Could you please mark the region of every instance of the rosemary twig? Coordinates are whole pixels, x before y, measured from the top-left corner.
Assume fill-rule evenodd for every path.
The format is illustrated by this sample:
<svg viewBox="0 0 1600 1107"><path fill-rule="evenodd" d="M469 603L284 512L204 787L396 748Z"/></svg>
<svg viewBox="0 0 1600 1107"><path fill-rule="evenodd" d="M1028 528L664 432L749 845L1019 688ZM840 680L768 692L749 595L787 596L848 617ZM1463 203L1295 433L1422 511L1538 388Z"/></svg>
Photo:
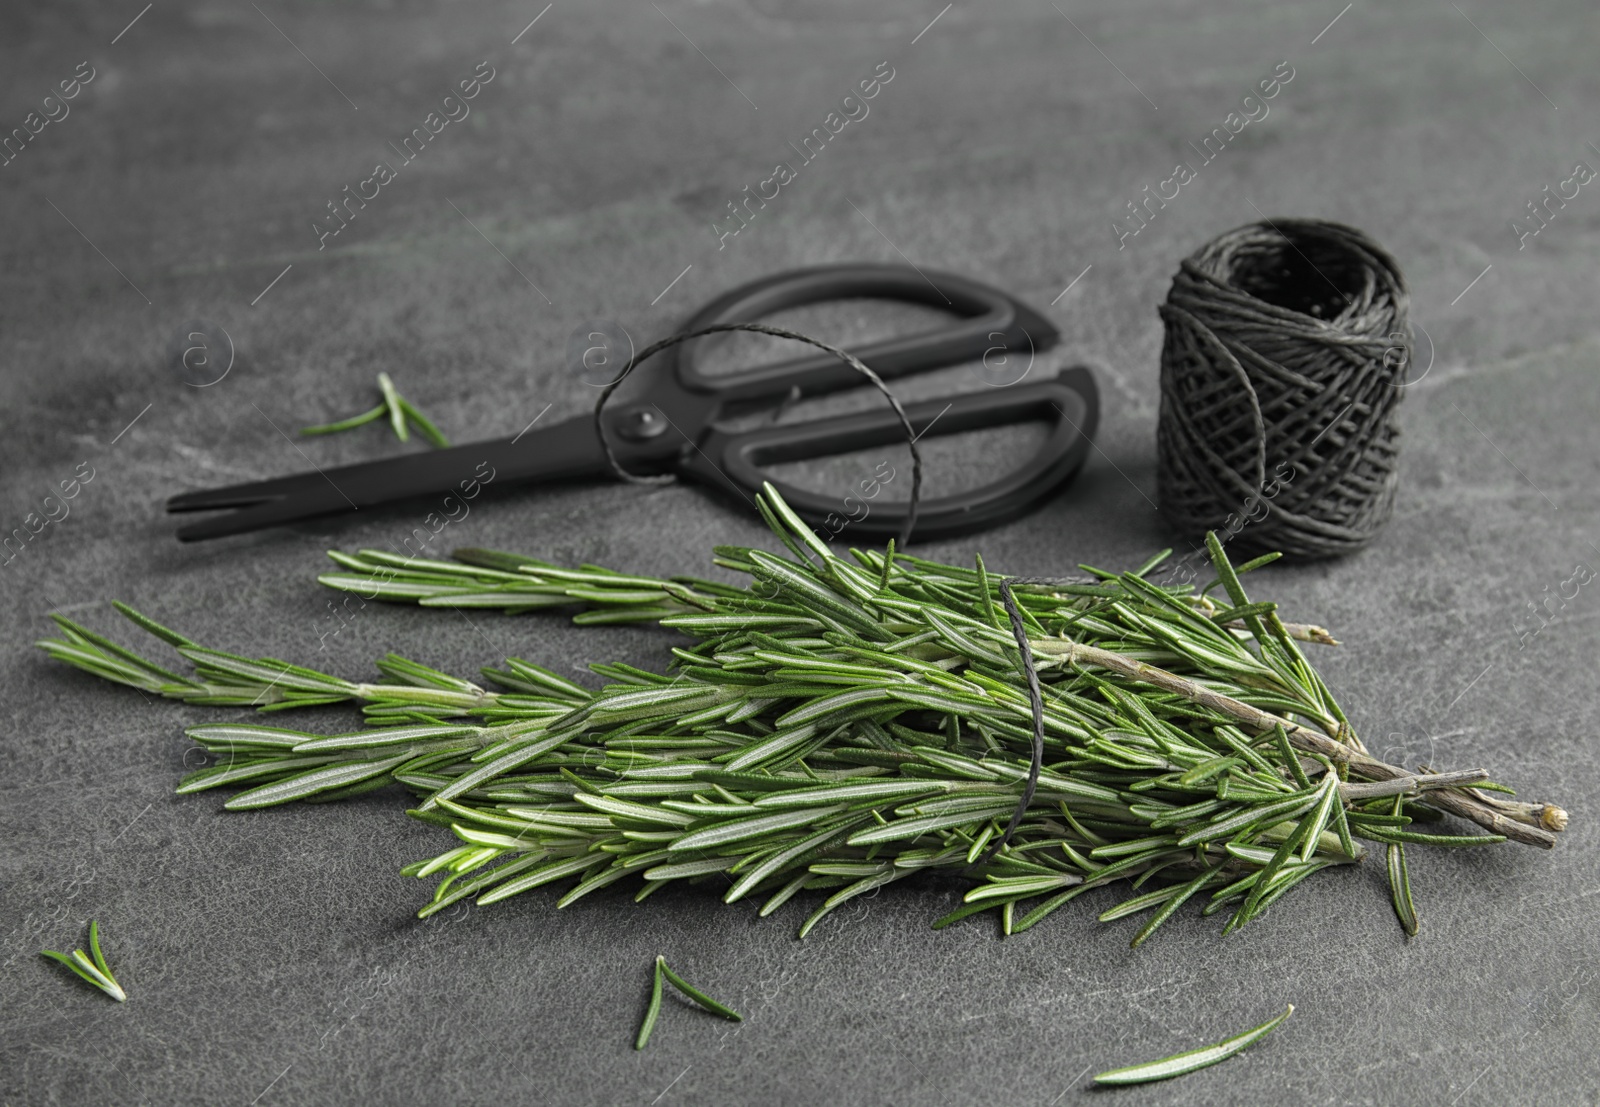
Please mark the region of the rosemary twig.
<svg viewBox="0 0 1600 1107"><path fill-rule="evenodd" d="M79 977L119 1002L125 1002L128 996L115 978L105 960L99 942L97 921L91 919L89 932L92 957L80 949L74 949L70 956L51 950L41 951L42 955L63 964Z"/></svg>
<svg viewBox="0 0 1600 1107"><path fill-rule="evenodd" d="M663 956L658 955L654 962L652 992L635 1043L635 1050L642 1050L647 1044L652 1033L659 1014L663 995L663 981L669 982L679 991L704 1009L731 1021L742 1021L741 1015L692 986L666 964Z"/></svg>
<svg viewBox="0 0 1600 1107"><path fill-rule="evenodd" d="M414 426L434 447L449 447L449 440L416 406L399 394L387 372L380 372L377 377L382 400L376 407L343 420L303 428L299 433L304 436L322 435L346 431L380 419L387 415L392 429L399 441L409 441L410 427Z"/></svg>

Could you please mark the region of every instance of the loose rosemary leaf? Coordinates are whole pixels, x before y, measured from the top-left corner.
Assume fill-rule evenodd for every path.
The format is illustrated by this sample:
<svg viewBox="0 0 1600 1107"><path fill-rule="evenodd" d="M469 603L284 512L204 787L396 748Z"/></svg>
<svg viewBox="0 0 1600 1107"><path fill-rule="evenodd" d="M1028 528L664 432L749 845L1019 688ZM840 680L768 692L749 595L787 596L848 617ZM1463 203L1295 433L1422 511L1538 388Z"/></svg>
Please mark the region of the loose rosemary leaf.
<svg viewBox="0 0 1600 1107"><path fill-rule="evenodd" d="M1186 1074L1217 1063L1239 1052L1270 1034L1294 1012L1292 1003L1284 1013L1261 1025L1218 1044L1184 1052L1154 1061L1098 1073L1093 1078L1096 1083L1104 1085L1125 1085L1152 1082Z"/></svg>
<svg viewBox="0 0 1600 1107"><path fill-rule="evenodd" d="M659 955L655 960L653 968L653 978L651 995L635 1043L635 1050L642 1050L647 1044L652 1033L659 1014L663 993L663 979L664 959Z"/></svg>
<svg viewBox="0 0 1600 1107"><path fill-rule="evenodd" d="M658 958L662 973L678 990L705 1009L731 1021L742 1021L741 1015L691 985L665 963L664 959Z"/></svg>

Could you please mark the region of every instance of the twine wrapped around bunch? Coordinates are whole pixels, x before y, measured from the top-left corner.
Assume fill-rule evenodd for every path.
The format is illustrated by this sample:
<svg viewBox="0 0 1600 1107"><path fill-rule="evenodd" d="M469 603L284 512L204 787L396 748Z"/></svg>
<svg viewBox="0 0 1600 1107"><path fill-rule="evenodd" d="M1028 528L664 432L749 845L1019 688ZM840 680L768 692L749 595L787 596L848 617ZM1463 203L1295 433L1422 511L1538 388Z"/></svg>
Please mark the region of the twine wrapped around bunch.
<svg viewBox="0 0 1600 1107"><path fill-rule="evenodd" d="M1366 545L1392 513L1397 477L1399 431L1394 414L1402 393L1410 345L1407 287L1394 259L1368 236L1348 226L1319 220L1281 220L1242 226L1215 239L1183 261L1160 312L1165 325L1158 438L1158 481L1161 510L1172 525L1190 536L1213 530L1247 548L1309 558L1348 553Z"/></svg>

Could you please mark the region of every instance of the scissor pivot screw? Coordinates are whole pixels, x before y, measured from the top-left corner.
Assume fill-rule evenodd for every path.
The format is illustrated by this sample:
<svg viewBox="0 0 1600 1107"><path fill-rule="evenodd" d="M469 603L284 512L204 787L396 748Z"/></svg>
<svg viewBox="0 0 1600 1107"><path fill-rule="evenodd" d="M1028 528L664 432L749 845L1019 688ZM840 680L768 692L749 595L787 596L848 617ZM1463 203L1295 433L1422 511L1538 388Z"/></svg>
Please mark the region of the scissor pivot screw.
<svg viewBox="0 0 1600 1107"><path fill-rule="evenodd" d="M617 433L625 438L636 441L650 439L663 433L668 427L667 419L653 408L641 407L624 412L618 422Z"/></svg>

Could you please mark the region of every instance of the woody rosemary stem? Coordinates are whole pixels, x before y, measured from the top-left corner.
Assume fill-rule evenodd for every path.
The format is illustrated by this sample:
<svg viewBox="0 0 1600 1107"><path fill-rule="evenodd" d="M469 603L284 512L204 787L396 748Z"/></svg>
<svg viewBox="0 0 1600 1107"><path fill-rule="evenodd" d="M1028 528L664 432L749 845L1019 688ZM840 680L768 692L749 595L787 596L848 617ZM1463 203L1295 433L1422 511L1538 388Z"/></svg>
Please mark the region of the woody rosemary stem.
<svg viewBox="0 0 1600 1107"><path fill-rule="evenodd" d="M1275 727L1282 726L1292 746L1324 757L1337 764L1346 764L1353 773L1373 781L1416 779L1416 774L1377 759L1331 737L1202 686L1193 681L1115 652L1062 639L1031 639L1029 645L1038 658L1056 658L1060 663L1093 665L1174 693L1200 706L1222 713L1260 734L1270 733ZM1557 843L1557 836L1546 829L1511 818L1462 788L1440 788L1429 792L1428 803L1514 841L1549 849ZM1543 805L1551 823L1565 824L1567 814L1559 808Z"/></svg>

